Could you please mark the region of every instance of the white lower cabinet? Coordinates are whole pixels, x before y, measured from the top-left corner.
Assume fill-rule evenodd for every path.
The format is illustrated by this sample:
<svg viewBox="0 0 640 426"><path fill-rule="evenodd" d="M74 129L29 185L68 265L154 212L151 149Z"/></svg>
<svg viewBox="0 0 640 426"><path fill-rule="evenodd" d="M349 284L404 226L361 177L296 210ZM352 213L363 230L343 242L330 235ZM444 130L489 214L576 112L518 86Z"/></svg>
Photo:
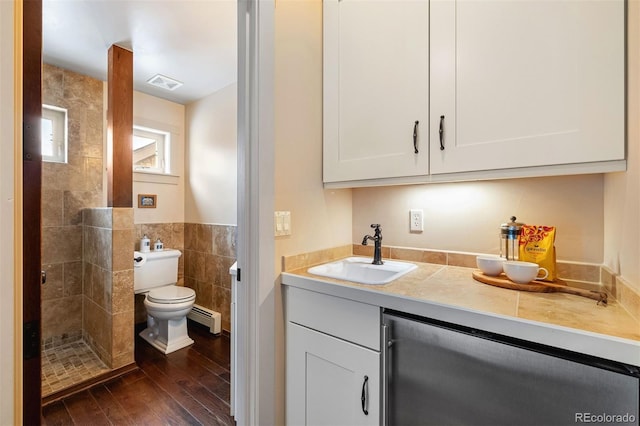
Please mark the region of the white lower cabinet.
<svg viewBox="0 0 640 426"><path fill-rule="evenodd" d="M287 324L287 400L286 419L288 425L378 425L380 420L380 353L305 327L292 323Z"/></svg>
<svg viewBox="0 0 640 426"><path fill-rule="evenodd" d="M381 321L379 307L288 286L285 294L286 320L286 425L379 425L381 417L380 403L381 381L380 327Z"/></svg>

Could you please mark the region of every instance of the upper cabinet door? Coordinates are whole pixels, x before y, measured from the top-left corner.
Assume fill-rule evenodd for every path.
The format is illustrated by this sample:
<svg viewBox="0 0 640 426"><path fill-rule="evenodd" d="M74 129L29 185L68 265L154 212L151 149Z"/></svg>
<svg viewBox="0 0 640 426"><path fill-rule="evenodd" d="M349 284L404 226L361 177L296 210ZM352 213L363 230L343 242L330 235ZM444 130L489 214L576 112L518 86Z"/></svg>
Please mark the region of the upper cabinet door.
<svg viewBox="0 0 640 426"><path fill-rule="evenodd" d="M623 0L500 1L480 0L432 0L431 5L431 132L431 174L622 160L625 158L624 64L625 28ZM442 122L443 144L439 144L439 131Z"/></svg>
<svg viewBox="0 0 640 426"><path fill-rule="evenodd" d="M427 0L391 0L373 1L351 0L324 0L323 5L323 87L324 95L323 110L324 182L348 181L366 179L424 175L428 173L429 5Z"/></svg>

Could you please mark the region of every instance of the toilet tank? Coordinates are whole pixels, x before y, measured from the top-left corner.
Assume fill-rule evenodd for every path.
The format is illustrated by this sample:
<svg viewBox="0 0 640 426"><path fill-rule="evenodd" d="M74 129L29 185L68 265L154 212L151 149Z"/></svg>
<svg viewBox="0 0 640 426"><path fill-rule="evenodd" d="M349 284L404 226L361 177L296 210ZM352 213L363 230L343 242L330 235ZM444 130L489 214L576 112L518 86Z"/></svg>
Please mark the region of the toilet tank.
<svg viewBox="0 0 640 426"><path fill-rule="evenodd" d="M134 293L146 292L154 288L170 285L177 283L178 269L178 260L181 255L180 250L170 249L166 249L162 251L155 251L144 253L134 251ZM142 257L142 261L138 262L135 259Z"/></svg>

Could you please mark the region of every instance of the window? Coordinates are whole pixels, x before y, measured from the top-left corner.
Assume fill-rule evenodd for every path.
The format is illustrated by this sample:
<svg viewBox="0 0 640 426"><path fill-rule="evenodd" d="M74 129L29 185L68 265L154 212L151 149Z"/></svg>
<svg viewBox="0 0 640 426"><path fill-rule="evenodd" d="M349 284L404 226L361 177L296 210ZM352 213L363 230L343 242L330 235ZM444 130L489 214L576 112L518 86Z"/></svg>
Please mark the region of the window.
<svg viewBox="0 0 640 426"><path fill-rule="evenodd" d="M52 162L67 163L67 110L63 108L47 105L42 105L41 133L41 152L43 161Z"/></svg>
<svg viewBox="0 0 640 426"><path fill-rule="evenodd" d="M170 168L169 159L169 154L170 134L159 130L138 126L134 126L133 131L133 167L135 171L142 171L158 173L169 173Z"/></svg>

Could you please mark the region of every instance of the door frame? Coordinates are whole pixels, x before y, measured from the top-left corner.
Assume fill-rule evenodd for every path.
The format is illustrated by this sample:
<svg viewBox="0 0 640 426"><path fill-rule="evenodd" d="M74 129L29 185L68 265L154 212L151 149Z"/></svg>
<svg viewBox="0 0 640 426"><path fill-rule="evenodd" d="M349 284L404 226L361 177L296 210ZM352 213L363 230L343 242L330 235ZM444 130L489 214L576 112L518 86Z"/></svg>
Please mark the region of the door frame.
<svg viewBox="0 0 640 426"><path fill-rule="evenodd" d="M22 275L22 106L22 1L0 3L0 27L2 34L0 68L0 91L3 95L0 101L2 112L0 119L0 174L2 178L0 182L1 203L0 208L0 235L7 244L0 247L0 281L4 296L0 301L0 339L7 344L6 349L0 352L0 392L2 396L0 404L0 423L17 424L22 423Z"/></svg>
<svg viewBox="0 0 640 426"><path fill-rule="evenodd" d="M22 245L22 380L22 423L27 424L39 424L41 420L41 287L42 283L41 270L41 185L42 173L41 150L42 78L42 0L23 0L22 55L22 177Z"/></svg>
<svg viewBox="0 0 640 426"><path fill-rule="evenodd" d="M272 218L274 195L274 141L273 94L274 0L239 0L238 5L238 144L238 229L238 265L242 270L243 291L247 302L244 318L249 332L241 338L249 355L244 368L248 375L244 394L247 402L246 419L248 424L275 424L279 391L275 389L275 310L274 287L276 283L274 260L275 255ZM21 232L16 232L14 240L15 271L14 278L15 295L14 360L15 384L14 391L15 423L27 423L26 415L38 413L38 424L40 409L33 411L34 390L40 407L40 385L34 389L23 381L31 366L23 362L22 334L23 300L34 300L22 293L34 287L40 292L40 264L37 269L38 286L23 286L23 253L26 247ZM17 142L22 134L22 93L18 90L15 95L16 110L15 200L14 230L21 230L29 225L22 218L23 211L22 196L25 191L22 169L22 144ZM22 54L23 18L39 9L39 24L35 32L31 26L28 31L41 37L41 0L15 1L15 82L21 84L23 76ZM21 9L23 5L37 6L28 12ZM38 361L38 383L40 383L40 369ZM41 43L37 53L41 55Z"/></svg>
<svg viewBox="0 0 640 426"><path fill-rule="evenodd" d="M275 274L275 241L273 231L274 183L274 25L275 0L238 0L238 233L238 321L246 325L244 336L238 336L238 350L247 354L238 369L244 371L245 383L237 383L240 397L246 401L244 413L236 413L238 424L278 424L278 404L282 404L282 392L276 388L275 337L275 287L278 283Z"/></svg>

